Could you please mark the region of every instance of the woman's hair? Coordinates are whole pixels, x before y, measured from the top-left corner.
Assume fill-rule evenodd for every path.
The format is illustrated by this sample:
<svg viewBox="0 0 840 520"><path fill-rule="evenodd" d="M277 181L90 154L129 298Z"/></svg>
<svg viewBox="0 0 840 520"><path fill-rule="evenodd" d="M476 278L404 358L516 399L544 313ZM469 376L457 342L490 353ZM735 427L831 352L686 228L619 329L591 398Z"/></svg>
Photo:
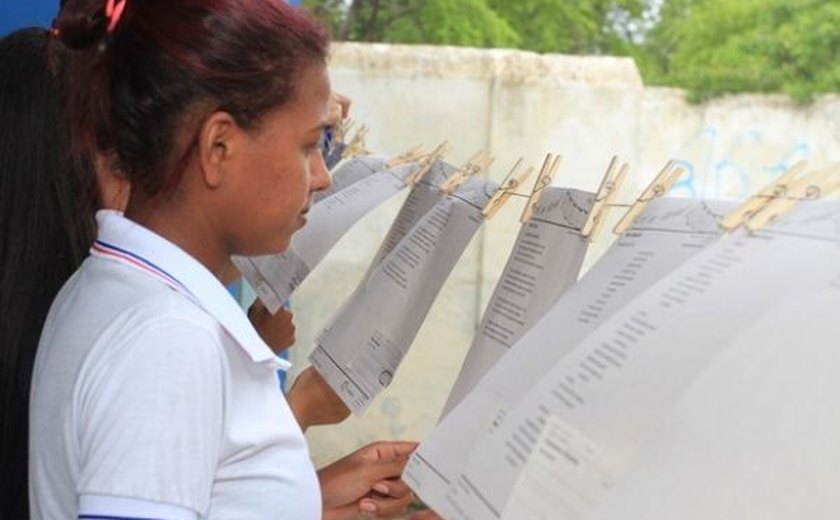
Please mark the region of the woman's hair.
<svg viewBox="0 0 840 520"><path fill-rule="evenodd" d="M66 0L53 28L57 36L72 51L68 69L71 120L75 121L81 151L99 150L131 181L132 192L148 198L174 189L194 147L201 122L210 113L219 109L230 113L242 128L255 128L265 114L291 100L301 69L316 64L325 64L328 48L327 33L303 12L279 0L123 0L121 17L106 12L106 0Z"/></svg>
<svg viewBox="0 0 840 520"><path fill-rule="evenodd" d="M61 56L48 59L49 36L44 29L26 29L11 34L0 40L0 156L0 469L4 488L0 494L0 518L28 519L27 466L28 409L30 380L37 344L48 309L57 292L85 257L94 235L95 182L89 162L71 159L68 126L64 117L62 88L51 70Z"/></svg>

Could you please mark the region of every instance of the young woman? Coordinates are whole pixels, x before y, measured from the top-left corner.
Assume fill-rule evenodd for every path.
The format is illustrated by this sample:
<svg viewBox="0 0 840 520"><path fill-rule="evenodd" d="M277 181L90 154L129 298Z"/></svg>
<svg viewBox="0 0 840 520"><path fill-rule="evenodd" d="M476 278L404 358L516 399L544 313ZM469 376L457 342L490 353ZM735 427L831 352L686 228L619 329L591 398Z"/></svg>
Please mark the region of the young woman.
<svg viewBox="0 0 840 520"><path fill-rule="evenodd" d="M320 475L323 498L300 430L276 385L275 372L280 364L219 282L230 254L264 254L282 251L305 219L310 193L329 184L318 149L330 90L325 65L327 41L319 27L277 0L139 0L135 2L68 0L57 21L54 33L71 51L68 74L72 116L82 155L95 153L124 174L133 188L125 215L106 211L98 214L99 234L91 255L61 291L47 318L34 373L31 412L30 488L34 518L237 518L316 518L349 513L371 491L405 497L404 484L380 479L398 474L413 443L375 445ZM369 467L372 459L388 469L341 479L347 466Z"/></svg>
<svg viewBox="0 0 840 520"><path fill-rule="evenodd" d="M0 40L0 113L9 124L1 129L0 189L0 255L2 259L0 301L5 319L0 322L0 366L2 386L0 393L0 474L5 485L0 495L0 518L28 519L27 468L28 394L37 341L50 304L62 284L82 262L95 236L94 212L97 205L121 209L127 204L128 183L100 169L98 195L89 161L70 162L69 131L64 112L61 84L52 72L61 62L60 48L49 49L47 31L35 27L15 32ZM328 493L351 478L357 487L339 490L345 495L324 495L326 518L346 518L362 511L382 515L402 510L411 498L403 483L391 478L401 472L399 455L389 461L388 457L412 447L407 443L376 443L363 448L319 471L319 481ZM315 373L308 369L300 375L287 399L301 427L336 422L347 416L346 408ZM254 305L250 313L254 325L269 347L277 351L293 344L294 330L290 314L269 315L262 306ZM346 492L357 492L355 501ZM377 488L378 495L365 496Z"/></svg>

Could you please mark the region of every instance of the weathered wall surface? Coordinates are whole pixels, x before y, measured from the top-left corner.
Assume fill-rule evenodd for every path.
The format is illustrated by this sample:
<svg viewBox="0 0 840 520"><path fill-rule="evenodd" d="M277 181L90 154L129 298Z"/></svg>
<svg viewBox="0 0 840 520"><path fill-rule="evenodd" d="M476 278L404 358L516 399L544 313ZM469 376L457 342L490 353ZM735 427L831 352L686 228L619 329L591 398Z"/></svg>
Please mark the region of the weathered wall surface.
<svg viewBox="0 0 840 520"><path fill-rule="evenodd" d="M547 151L561 154L565 159L554 184L595 190L610 157L616 153L631 164L631 179L620 197L629 202L669 158L678 158L688 171L673 192L680 195L743 198L800 158L808 158L815 168L840 160L840 96L827 96L808 107L797 107L781 96L734 96L698 106L688 105L679 90L645 87L633 62L625 58L542 55L518 51L382 45L334 44L331 68L334 89L353 97L352 118L369 126L368 149L389 156L421 143L429 149L445 139L454 147L448 160L456 165L480 149L489 149L496 158L489 175L499 181L519 157L538 167ZM352 418L342 425L314 428L308 434L316 460L323 463L369 441L387 438L421 439L434 424L472 338L473 332L517 230L521 201L513 200L473 241L439 297L392 386L374 404L363 418ZM398 199L380 208L355 227L311 276L294 298L299 339L291 358L301 369L316 335L357 283L401 203ZM608 245L610 238L606 233L592 247L588 264Z"/></svg>

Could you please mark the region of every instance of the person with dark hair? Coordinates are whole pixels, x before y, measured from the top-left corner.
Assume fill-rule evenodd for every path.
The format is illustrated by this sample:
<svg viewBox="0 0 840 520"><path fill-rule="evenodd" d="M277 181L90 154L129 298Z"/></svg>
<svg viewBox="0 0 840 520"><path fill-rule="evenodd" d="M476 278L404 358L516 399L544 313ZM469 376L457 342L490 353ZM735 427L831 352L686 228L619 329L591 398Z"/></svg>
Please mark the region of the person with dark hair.
<svg viewBox="0 0 840 520"><path fill-rule="evenodd" d="M31 373L39 336L51 302L64 282L81 263L95 235L94 213L97 201L92 177L84 160L71 160L68 153L70 133L62 113L63 97L58 82L54 81L47 57L48 38L45 30L32 28L18 31L0 39L0 160L0 464L3 486L0 492L0 519L28 519L27 474L28 411Z"/></svg>
<svg viewBox="0 0 840 520"><path fill-rule="evenodd" d="M99 232L89 257L61 290L46 320L33 373L30 426L30 491L33 518L237 518L342 518L361 511L385 513L377 504L404 508L412 496L397 477L415 443L372 444L315 475L300 428L276 385L275 370L282 365L219 282L231 254L273 254L286 248L293 232L304 224L311 193L329 185L319 148L330 91L326 70L327 37L308 17L276 0L67 0L52 32L67 48L68 98L78 157L93 157L125 176L131 187L125 215L110 210L97 213Z"/></svg>

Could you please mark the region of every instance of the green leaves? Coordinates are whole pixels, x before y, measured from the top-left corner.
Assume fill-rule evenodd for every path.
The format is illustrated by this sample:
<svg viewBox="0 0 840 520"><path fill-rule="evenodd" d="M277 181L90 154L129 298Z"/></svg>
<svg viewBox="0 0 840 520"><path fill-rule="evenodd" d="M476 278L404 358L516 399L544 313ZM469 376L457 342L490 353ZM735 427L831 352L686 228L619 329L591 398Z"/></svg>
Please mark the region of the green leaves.
<svg viewBox="0 0 840 520"><path fill-rule="evenodd" d="M486 0L425 0L418 12L418 16L396 20L386 33L386 40L399 43L423 43L486 47L519 47L521 43L520 35L513 29L505 19L487 5Z"/></svg>
<svg viewBox="0 0 840 520"><path fill-rule="evenodd" d="M691 99L699 101L723 94L751 91L756 92L785 92L801 103L809 102L815 94L840 90L838 59L840 55L840 7L837 3L809 0L666 0L660 25L651 34L645 46L658 59L644 64L643 73L648 81L687 88L691 93Z"/></svg>
<svg viewBox="0 0 840 520"><path fill-rule="evenodd" d="M492 47L513 47L542 52L573 53L610 53L616 44L624 45L617 36L623 28L621 20L628 22L641 14L645 0L519 0L514 2L499 0L356 0L349 2L338 0L305 0L305 4L331 27L336 38L358 41L381 41L395 43L421 43Z"/></svg>
<svg viewBox="0 0 840 520"><path fill-rule="evenodd" d="M511 47L549 53L629 55L635 59L647 83L688 88L691 100L700 101L727 93L748 92L785 92L801 103L810 101L816 93L840 91L840 2L817 0L386 0L305 0L305 4L330 26L337 39L399 43L421 43L489 47Z"/></svg>
<svg viewBox="0 0 840 520"><path fill-rule="evenodd" d="M624 28L619 21L623 19L630 20L641 15L644 0L522 0L514 2L503 0L488 0L488 4L505 18L520 35L522 42L522 48L539 52L582 54L599 54L610 53L618 43L615 39Z"/></svg>

